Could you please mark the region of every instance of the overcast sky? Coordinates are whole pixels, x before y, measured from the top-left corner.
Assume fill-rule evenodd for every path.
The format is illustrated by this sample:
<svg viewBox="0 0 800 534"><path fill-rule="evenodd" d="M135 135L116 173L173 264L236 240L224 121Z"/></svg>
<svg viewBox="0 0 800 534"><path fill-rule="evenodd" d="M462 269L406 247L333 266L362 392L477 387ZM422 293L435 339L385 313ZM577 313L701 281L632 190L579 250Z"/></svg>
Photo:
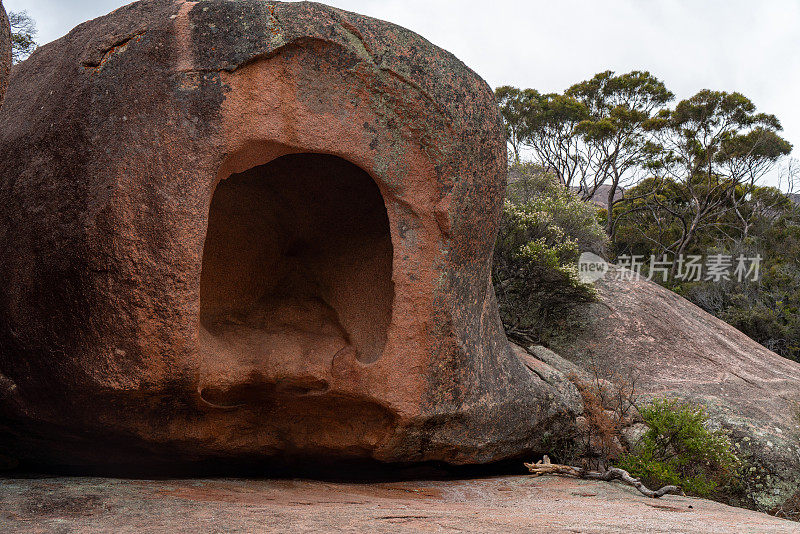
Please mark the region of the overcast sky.
<svg viewBox="0 0 800 534"><path fill-rule="evenodd" d="M405 26L451 52L486 79L492 87L507 84L556 93L605 69L620 73L632 70L648 70L663 80L678 98L685 98L704 88L741 92L753 100L760 111L776 114L784 126L784 135L796 148L794 156L800 158L800 0L515 0L474 1L469 0L329 0L331 5L390 21ZM124 0L3 0L8 11L27 10L37 22L41 44L59 38L80 22L105 14L128 2Z"/></svg>

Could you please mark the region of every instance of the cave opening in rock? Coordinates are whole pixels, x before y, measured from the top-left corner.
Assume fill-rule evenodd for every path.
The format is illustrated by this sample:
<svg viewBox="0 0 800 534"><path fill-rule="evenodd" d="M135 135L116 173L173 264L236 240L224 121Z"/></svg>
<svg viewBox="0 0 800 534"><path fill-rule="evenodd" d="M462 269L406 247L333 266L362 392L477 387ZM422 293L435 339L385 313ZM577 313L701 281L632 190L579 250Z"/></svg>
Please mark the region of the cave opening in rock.
<svg viewBox="0 0 800 534"><path fill-rule="evenodd" d="M202 262L200 290L200 325L205 351L215 358L234 362L272 383L271 377L295 377L295 387L308 390L324 388L334 355L344 350L354 350L359 361L369 363L380 357L386 341L393 299L392 250L387 213L381 193L372 178L361 168L337 156L305 153L288 155L229 177L218 184L212 198Z"/></svg>

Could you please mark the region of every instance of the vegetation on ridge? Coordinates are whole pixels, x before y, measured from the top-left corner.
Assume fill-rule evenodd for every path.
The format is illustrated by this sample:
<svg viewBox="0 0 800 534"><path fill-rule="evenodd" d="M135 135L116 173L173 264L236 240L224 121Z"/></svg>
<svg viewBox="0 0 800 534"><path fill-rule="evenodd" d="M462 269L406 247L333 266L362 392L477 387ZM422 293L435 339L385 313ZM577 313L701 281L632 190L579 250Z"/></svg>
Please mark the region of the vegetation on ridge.
<svg viewBox="0 0 800 534"><path fill-rule="evenodd" d="M8 15L11 30L12 52L12 62L15 64L27 58L33 52L37 45L35 38L37 33L36 24L34 20L28 15L27 11L16 12L10 11Z"/></svg>
<svg viewBox="0 0 800 534"><path fill-rule="evenodd" d="M605 231L607 260L641 266L641 274L675 291L777 353L800 362L800 221L799 196L791 194L799 171L794 161L787 158L793 147L779 135L782 128L777 116L758 112L753 102L738 92L703 90L669 108L673 95L661 81L647 72L637 71L619 75L607 70L558 94L542 94L535 90L503 86L495 91L505 123L512 164L510 171L509 199L517 211L532 200L516 198L518 168L537 169L539 174L552 176L562 189L594 204L595 217ZM529 305L517 295L524 291L509 280L516 276L520 285L527 275L523 270L504 269L509 252L505 238L509 221L522 225L520 217L509 217L508 209L496 254L495 285L506 325L513 338L521 328L539 342L548 326L529 327L534 317L552 322L555 314L545 311L569 309L565 297L575 297L575 304L589 300L590 290L568 275L571 261L584 251L572 228L562 229L556 221L551 236L564 229L564 238L540 241L542 234L534 234L536 262L557 265L549 277L561 272L550 296L542 283L533 286ZM734 276L735 264L721 277L687 277L680 272L681 263L689 256L758 259L759 267L746 278ZM567 206L556 193L547 191L552 221L558 217L556 210L571 210L584 215L588 212L574 201ZM779 177L782 189L763 185L765 176ZM659 262L670 266L657 272L649 267ZM503 292L506 286L516 287L509 295Z"/></svg>
<svg viewBox="0 0 800 534"><path fill-rule="evenodd" d="M551 174L531 165L517 164L512 169L514 179L509 185L508 197L505 202L494 254L492 278L502 320L510 337L526 343L542 340L551 324L577 304L593 300L595 294L592 286L579 280L577 270L577 263L580 253L587 250L601 254L606 244L605 234L596 219L594 208L560 185Z"/></svg>

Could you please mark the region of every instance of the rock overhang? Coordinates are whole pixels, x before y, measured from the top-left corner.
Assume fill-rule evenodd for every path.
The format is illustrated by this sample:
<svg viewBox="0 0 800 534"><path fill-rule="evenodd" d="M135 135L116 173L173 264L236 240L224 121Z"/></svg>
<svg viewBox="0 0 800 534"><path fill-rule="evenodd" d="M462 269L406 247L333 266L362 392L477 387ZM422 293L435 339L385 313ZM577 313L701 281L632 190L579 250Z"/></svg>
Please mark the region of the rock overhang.
<svg viewBox="0 0 800 534"><path fill-rule="evenodd" d="M132 436L131 443L148 454L182 457L330 453L389 461L441 460L456 463L484 463L538 450L543 435L556 430L578 409L525 369L511 353L500 324L489 278L490 259L505 179L506 157L501 120L490 87L457 59L404 28L318 4L267 2L255 0L183 2L143 0L80 26L64 38L43 47L15 71L3 122L14 126L0 136L3 216L8 223L0 270L10 284L0 297L0 371L15 388L4 403L8 421L47 428L69 417L68 430L92 436ZM254 368L204 400L201 393L215 357L202 353L202 273L214 194L225 181L281 159L320 154L355 168L374 182L385 210L390 248L391 308L380 355L332 354L324 391L315 373L294 371L294 396L263 394L278 382L249 358ZM217 405L222 390L262 402L260 406ZM40 444L32 455L66 462L64 455ZM100 462L98 455L82 449L71 461ZM325 302L334 291L328 288L314 294ZM19 213L33 222L29 226L13 219ZM15 121L28 112L31 121Z"/></svg>

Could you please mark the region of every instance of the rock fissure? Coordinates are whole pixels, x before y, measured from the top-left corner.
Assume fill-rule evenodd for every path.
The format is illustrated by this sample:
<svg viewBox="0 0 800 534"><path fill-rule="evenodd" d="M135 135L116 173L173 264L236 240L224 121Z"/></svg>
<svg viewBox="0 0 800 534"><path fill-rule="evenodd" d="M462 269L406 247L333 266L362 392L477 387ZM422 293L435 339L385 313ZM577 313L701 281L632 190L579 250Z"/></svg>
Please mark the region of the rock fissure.
<svg viewBox="0 0 800 534"><path fill-rule="evenodd" d="M85 60L82 64L84 68L97 70L101 69L108 60L114 55L118 53L124 52L133 41L140 41L146 32L144 31L140 31L117 41L105 49L101 50L96 54L101 57L94 59Z"/></svg>

